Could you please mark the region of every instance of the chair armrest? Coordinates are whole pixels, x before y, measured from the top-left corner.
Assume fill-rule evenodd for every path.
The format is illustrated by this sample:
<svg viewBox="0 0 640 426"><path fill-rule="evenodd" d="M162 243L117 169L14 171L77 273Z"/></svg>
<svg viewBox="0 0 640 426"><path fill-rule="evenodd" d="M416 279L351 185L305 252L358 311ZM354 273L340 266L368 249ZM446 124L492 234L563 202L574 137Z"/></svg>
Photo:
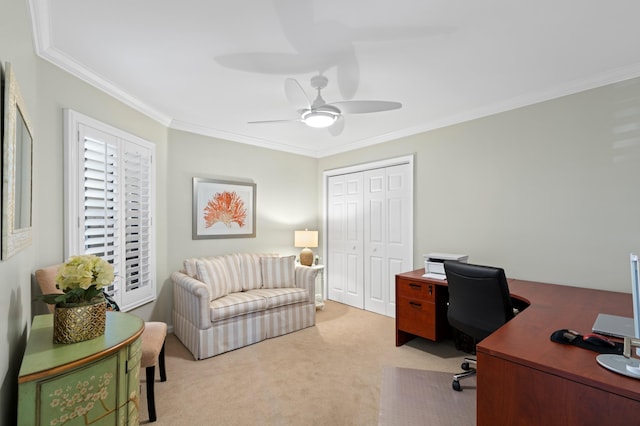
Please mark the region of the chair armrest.
<svg viewBox="0 0 640 426"><path fill-rule="evenodd" d="M318 273L318 269L305 266L301 265L295 265L295 285L299 288L303 288L307 289L308 293L308 299L309 303L315 303L315 287L316 277Z"/></svg>
<svg viewBox="0 0 640 426"><path fill-rule="evenodd" d="M173 310L196 327L200 329L206 329L211 327L211 321L209 313L209 292L207 287L204 283L181 272L173 272L171 276L173 283L173 293L174 299Z"/></svg>

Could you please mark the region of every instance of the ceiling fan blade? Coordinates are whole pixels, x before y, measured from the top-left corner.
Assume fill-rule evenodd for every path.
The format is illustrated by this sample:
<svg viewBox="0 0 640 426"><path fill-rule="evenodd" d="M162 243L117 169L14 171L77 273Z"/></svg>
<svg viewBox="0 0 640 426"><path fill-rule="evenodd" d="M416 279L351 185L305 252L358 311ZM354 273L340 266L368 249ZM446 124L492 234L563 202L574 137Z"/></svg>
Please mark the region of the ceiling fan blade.
<svg viewBox="0 0 640 426"><path fill-rule="evenodd" d="M358 61L355 55L354 49L350 49L349 55L345 55L342 61L336 66L337 80L338 86L343 99L350 100L355 96L359 85L360 73Z"/></svg>
<svg viewBox="0 0 640 426"><path fill-rule="evenodd" d="M256 124L273 123L292 122L297 122L302 121L299 119L283 119L279 120L266 120L256 121L252 121L246 122L249 124Z"/></svg>
<svg viewBox="0 0 640 426"><path fill-rule="evenodd" d="M309 55L280 53L249 52L245 53L222 55L213 58L221 66L232 69L263 74L298 74L316 71L321 66L325 65L317 59Z"/></svg>
<svg viewBox="0 0 640 426"><path fill-rule="evenodd" d="M339 136L342 132L344 128L345 124L345 120L343 116L339 116L334 124L329 127L328 128L329 133L333 136Z"/></svg>
<svg viewBox="0 0 640 426"><path fill-rule="evenodd" d="M337 107L342 113L352 114L369 113L393 110L401 108L402 104L398 102L369 100L368 101L362 100L361 101L355 100L343 101L333 102L328 105Z"/></svg>
<svg viewBox="0 0 640 426"><path fill-rule="evenodd" d="M287 78L285 81L285 94L290 103L293 105L296 110L310 109L311 105L311 101L308 97L306 93L298 81L292 78Z"/></svg>
<svg viewBox="0 0 640 426"><path fill-rule="evenodd" d="M293 47L300 52L305 51L308 47L308 37L306 37L310 28L313 28L315 19L314 16L314 6L312 1L288 0L274 0L275 9L278 16L281 27L286 38Z"/></svg>

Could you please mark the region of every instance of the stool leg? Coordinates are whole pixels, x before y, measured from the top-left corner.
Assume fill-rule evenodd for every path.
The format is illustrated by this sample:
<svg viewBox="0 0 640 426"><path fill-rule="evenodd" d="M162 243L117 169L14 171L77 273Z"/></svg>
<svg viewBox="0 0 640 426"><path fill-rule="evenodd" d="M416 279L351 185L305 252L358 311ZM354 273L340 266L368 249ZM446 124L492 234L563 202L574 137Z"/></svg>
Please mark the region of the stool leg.
<svg viewBox="0 0 640 426"><path fill-rule="evenodd" d="M160 377L160 381L164 383L167 379L166 380L165 359L165 345L163 342L163 345L159 355L159 361Z"/></svg>
<svg viewBox="0 0 640 426"><path fill-rule="evenodd" d="M146 375L147 401L149 417L149 422L155 422L156 420L155 400L154 393L155 369L155 365L151 365L153 366L146 367Z"/></svg>

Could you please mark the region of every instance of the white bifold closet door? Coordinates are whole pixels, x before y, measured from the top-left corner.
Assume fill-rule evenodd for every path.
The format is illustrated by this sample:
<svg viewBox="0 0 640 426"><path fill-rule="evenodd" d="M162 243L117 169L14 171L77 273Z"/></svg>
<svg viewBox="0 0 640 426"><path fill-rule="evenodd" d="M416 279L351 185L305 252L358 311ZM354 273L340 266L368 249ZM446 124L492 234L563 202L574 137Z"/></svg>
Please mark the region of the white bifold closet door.
<svg viewBox="0 0 640 426"><path fill-rule="evenodd" d="M328 298L356 307L389 316L395 316L395 274L412 270L413 245L412 200L412 164L400 164L329 177L328 181L327 236L327 268Z"/></svg>

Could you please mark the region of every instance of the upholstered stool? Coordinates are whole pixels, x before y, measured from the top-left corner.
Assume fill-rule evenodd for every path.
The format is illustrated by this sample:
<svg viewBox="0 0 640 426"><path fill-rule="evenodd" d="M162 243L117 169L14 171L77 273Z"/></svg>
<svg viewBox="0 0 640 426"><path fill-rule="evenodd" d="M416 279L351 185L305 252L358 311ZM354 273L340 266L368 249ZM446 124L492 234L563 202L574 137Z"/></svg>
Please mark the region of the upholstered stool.
<svg viewBox="0 0 640 426"><path fill-rule="evenodd" d="M154 394L155 368L156 364L159 364L160 378L161 383L166 381L165 358L164 354L165 348L165 340L167 332L167 325L163 322L146 322L144 330L142 334L142 348L141 367L145 368L146 376L147 404L150 422L156 421L155 398Z"/></svg>

